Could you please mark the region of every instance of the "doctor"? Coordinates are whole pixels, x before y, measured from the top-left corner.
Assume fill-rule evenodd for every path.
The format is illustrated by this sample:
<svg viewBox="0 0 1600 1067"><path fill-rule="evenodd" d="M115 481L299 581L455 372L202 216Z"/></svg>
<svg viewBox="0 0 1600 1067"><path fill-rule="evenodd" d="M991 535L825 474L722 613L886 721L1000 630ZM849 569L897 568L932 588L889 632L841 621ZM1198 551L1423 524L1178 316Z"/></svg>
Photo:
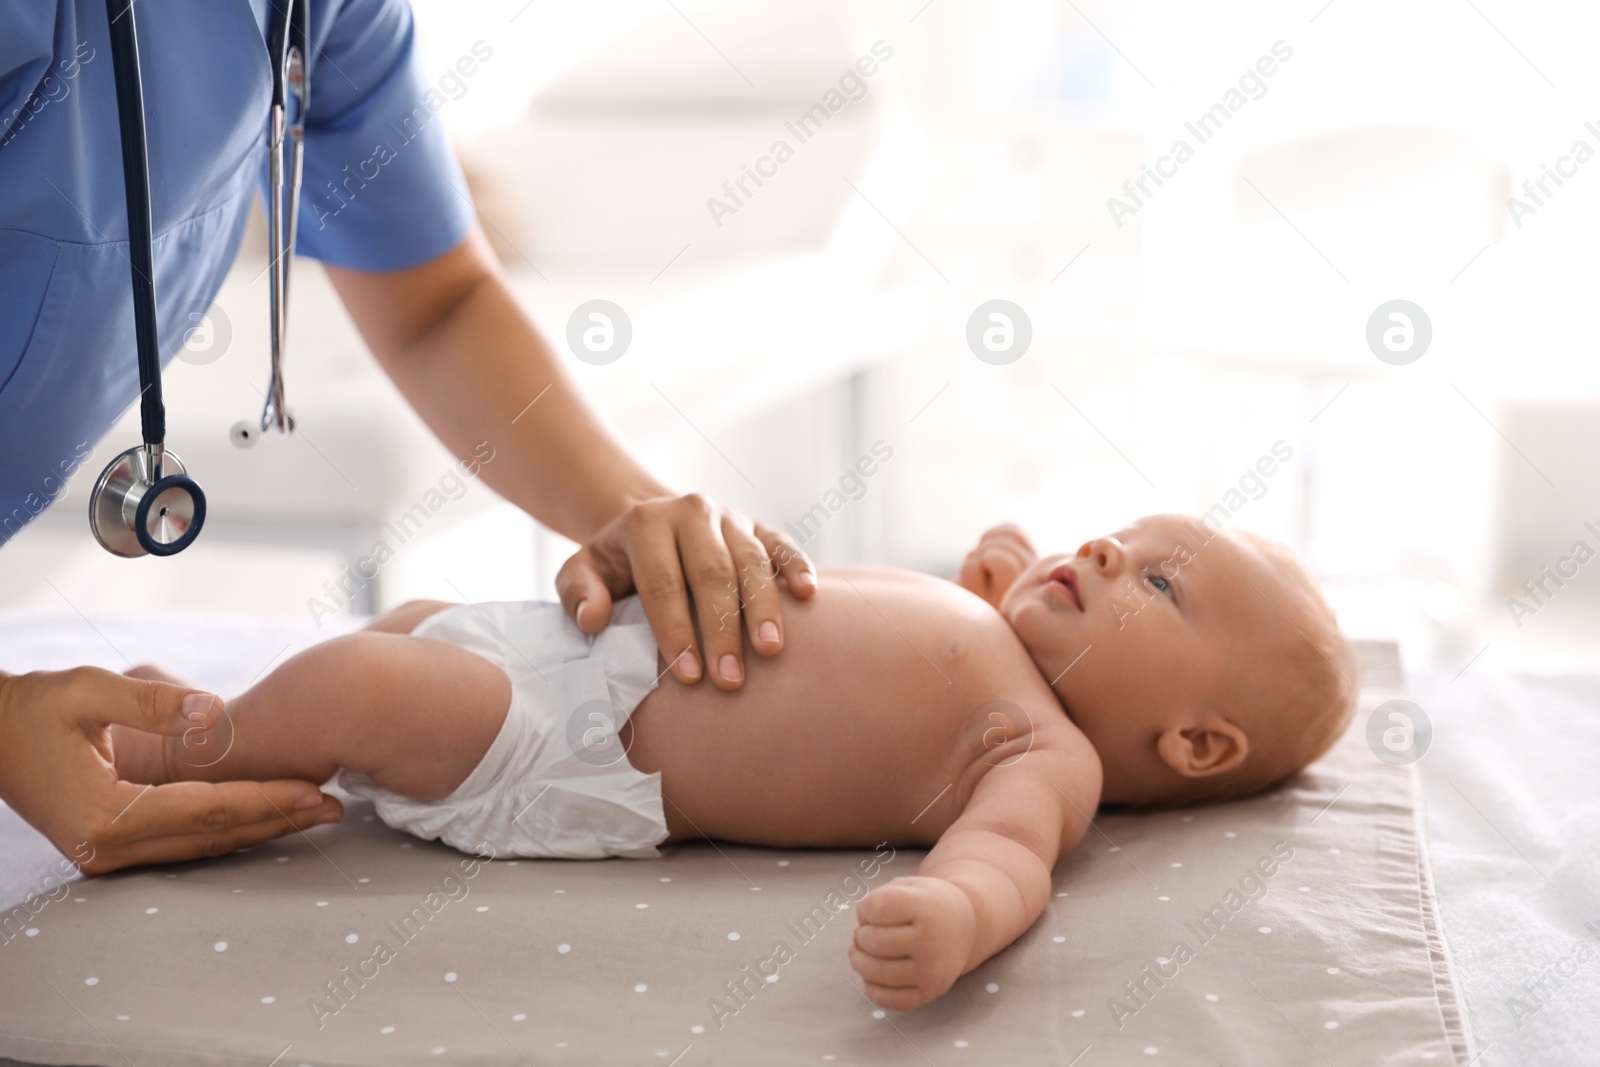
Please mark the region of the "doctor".
<svg viewBox="0 0 1600 1067"><path fill-rule="evenodd" d="M770 656L783 646L777 584L750 583L742 606L734 579L744 569L777 567L795 596L810 597L817 586L811 562L779 533L697 496L676 496L636 463L606 431L507 287L475 217L461 172L427 103L431 87L416 59L411 13L403 0L316 0L307 10L314 89L305 118L304 191L296 251L320 260L379 364L447 446L462 457L486 439L497 457L479 476L539 521L582 544L557 577L561 601L587 633L607 625L613 597L638 590L657 638L680 681L736 689L744 677L742 629L717 622L741 611L752 648ZM127 206L105 0L0 0L0 546L15 534L139 394ZM88 873L218 854L341 817L340 804L308 782L142 785L116 780L109 738L110 723L173 735L218 716L211 697L184 687L79 668L0 677L0 796ZM176 354L189 314L207 309L235 257L252 200L264 186L267 118L274 78L265 43L269 10L289 0L138 0L136 10L150 174L155 285L162 361ZM382 144L385 160L375 177L348 179ZM533 418L516 418L545 389Z"/></svg>

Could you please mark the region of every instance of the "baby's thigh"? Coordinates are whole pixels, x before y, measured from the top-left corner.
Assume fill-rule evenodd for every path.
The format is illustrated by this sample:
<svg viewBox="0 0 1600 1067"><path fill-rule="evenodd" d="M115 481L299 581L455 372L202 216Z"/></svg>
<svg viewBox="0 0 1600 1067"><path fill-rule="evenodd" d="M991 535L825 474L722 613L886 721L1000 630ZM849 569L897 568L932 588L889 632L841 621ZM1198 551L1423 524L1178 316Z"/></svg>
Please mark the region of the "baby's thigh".
<svg viewBox="0 0 1600 1067"><path fill-rule="evenodd" d="M376 617L365 626L362 630L402 634L409 634L426 618L457 605L448 602L433 600L412 600L399 605L385 613Z"/></svg>
<svg viewBox="0 0 1600 1067"><path fill-rule="evenodd" d="M332 734L334 760L345 769L364 774L386 789L419 799L433 799L448 794L466 778L488 750L503 722L511 701L511 681L497 665L454 644L431 638L371 631L345 635L308 650L286 664L267 681L284 683L270 697L280 707L321 707L320 721L305 724Z"/></svg>

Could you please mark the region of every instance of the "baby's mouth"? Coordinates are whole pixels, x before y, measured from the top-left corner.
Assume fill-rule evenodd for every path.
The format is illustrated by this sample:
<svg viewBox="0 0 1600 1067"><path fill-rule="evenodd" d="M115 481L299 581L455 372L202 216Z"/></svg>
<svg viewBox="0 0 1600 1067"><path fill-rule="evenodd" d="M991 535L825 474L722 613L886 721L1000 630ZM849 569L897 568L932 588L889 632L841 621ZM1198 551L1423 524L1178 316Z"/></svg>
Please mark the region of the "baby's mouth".
<svg viewBox="0 0 1600 1067"><path fill-rule="evenodd" d="M1084 610L1076 572L1070 564L1063 563L1051 571L1045 586L1048 591L1067 600L1075 606L1080 612Z"/></svg>

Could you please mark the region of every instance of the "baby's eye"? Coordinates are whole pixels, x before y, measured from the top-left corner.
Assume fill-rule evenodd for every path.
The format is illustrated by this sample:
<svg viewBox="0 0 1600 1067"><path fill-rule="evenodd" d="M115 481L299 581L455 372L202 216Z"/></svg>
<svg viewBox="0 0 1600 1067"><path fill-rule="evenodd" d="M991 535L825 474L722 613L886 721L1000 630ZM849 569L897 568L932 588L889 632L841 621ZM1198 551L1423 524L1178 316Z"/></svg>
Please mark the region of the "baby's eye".
<svg viewBox="0 0 1600 1067"><path fill-rule="evenodd" d="M1155 588L1170 598L1175 598L1174 591L1171 582L1167 579L1159 575L1147 575L1147 581Z"/></svg>

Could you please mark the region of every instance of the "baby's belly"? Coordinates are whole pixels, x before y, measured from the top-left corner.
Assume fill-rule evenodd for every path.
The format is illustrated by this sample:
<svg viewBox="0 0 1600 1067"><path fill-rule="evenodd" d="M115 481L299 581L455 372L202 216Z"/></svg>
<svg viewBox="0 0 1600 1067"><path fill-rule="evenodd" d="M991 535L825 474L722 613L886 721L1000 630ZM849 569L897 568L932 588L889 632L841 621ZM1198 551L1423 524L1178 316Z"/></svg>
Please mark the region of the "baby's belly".
<svg viewBox="0 0 1600 1067"><path fill-rule="evenodd" d="M785 649L773 658L746 654L747 680L737 692L721 692L707 682L685 687L668 674L635 710L623 738L635 768L661 774L665 813L673 839L705 837L784 847L871 847L884 841L905 845L932 844L960 811L977 778L999 758L988 746L998 736L987 700L998 692L1035 694L1060 711L1016 637L992 610L950 583L902 572L822 568L821 587L811 602L784 599Z"/></svg>
<svg viewBox="0 0 1600 1067"><path fill-rule="evenodd" d="M728 695L703 684L693 689L668 681L633 712L631 737L624 735L632 765L647 773L660 772L668 827L674 840L702 837L783 847L865 847L888 841L899 844L931 843L942 829L934 819L917 818L950 785L954 741L950 709L920 693L896 693L877 684L850 688L822 678L784 686L764 683L752 676L742 691Z"/></svg>
<svg viewBox="0 0 1600 1067"><path fill-rule="evenodd" d="M747 651L747 680L738 692L722 692L706 682L686 687L668 675L633 713L623 740L636 769L661 773L665 812L673 840L702 837L783 847L864 847L887 841L903 845L932 844L954 815L949 805L967 777L975 711L974 687L993 683L962 667L966 652L942 656L932 637L909 633L941 666L910 648L875 615L866 623L857 614L869 609L859 598L832 597L820 604L786 605L787 642L779 656L765 659Z"/></svg>

